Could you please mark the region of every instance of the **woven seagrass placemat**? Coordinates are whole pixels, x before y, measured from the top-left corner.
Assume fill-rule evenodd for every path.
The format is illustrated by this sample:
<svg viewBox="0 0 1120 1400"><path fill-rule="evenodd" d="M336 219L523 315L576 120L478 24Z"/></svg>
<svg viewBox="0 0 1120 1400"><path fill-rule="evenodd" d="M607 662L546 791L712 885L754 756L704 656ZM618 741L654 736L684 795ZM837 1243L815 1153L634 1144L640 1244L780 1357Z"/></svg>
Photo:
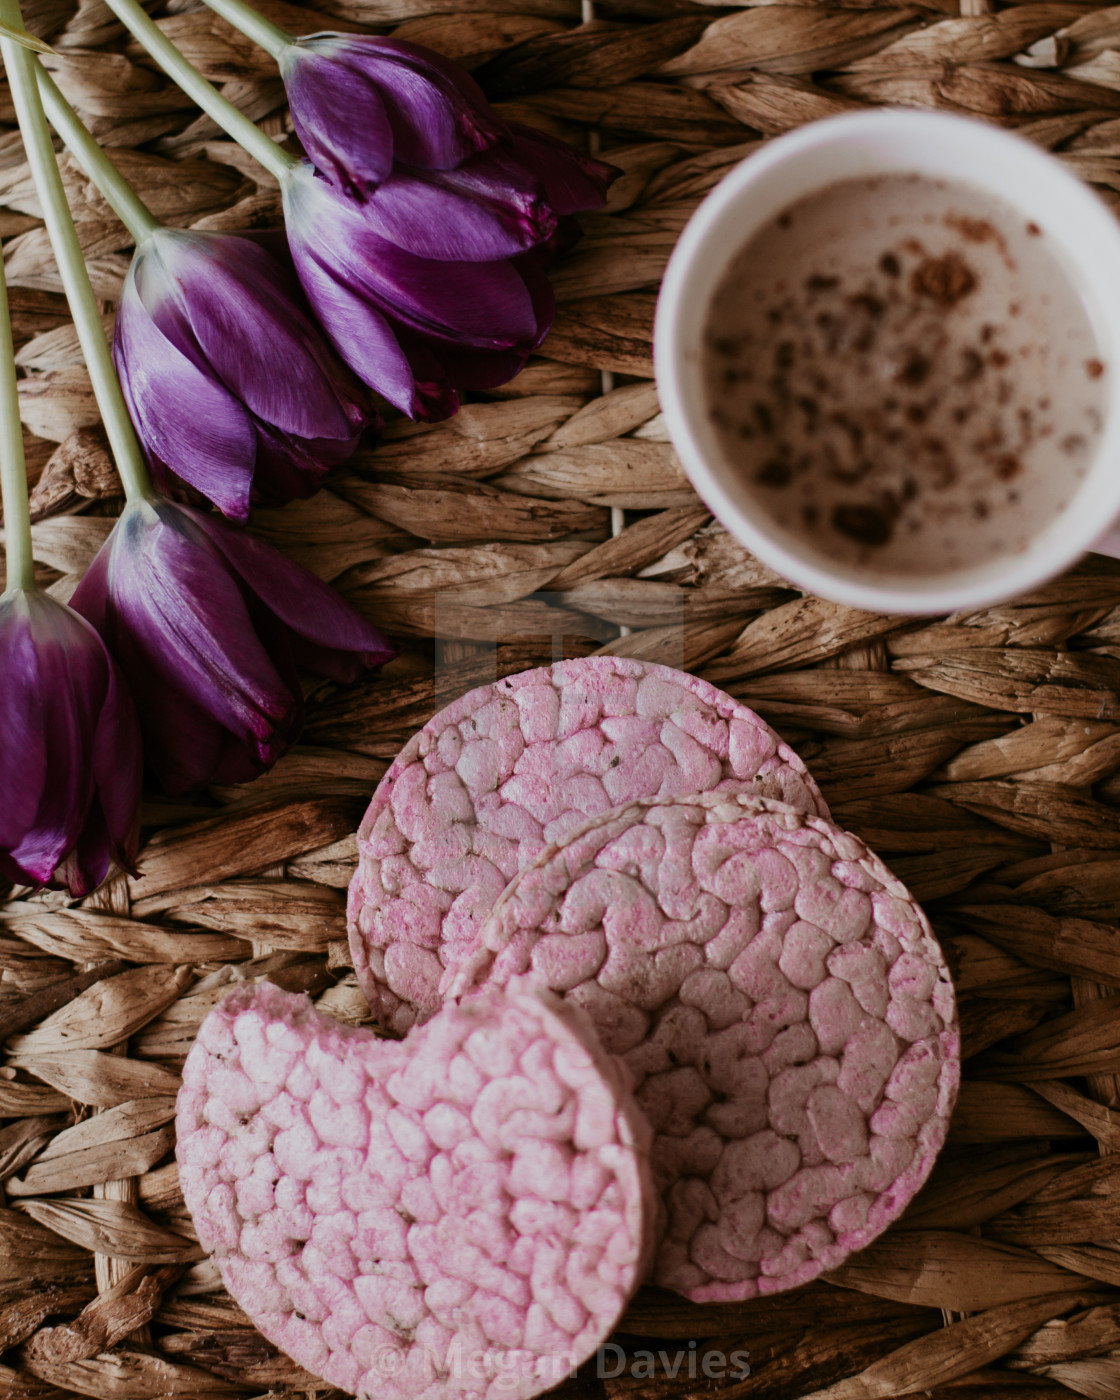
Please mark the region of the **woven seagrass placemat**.
<svg viewBox="0 0 1120 1400"><path fill-rule="evenodd" d="M750 1352L750 1378L705 1380L686 1360L674 1376L590 1367L558 1392L571 1400L701 1396L785 1400L827 1387L834 1400L911 1394L958 1400L1120 1396L1120 1017L1112 1002L1120 977L1120 564L1093 557L1061 579L1009 605L925 625L861 613L793 593L713 526L669 449L651 381L650 334L657 283L676 236L699 198L757 142L811 119L878 103L947 109L1018 128L1115 199L1120 187L1120 10L1083 2L991 6L984 0L702 7L685 0L600 0L593 18L570 0L340 0L315 11L273 2L261 7L288 28L389 31L433 46L470 67L501 111L606 153L626 173L555 276L562 309L541 356L511 385L434 428L398 424L308 503L256 513L254 529L339 587L405 646L380 678L312 695L303 743L255 785L146 805L143 871L74 906L61 897L11 898L0 913L0 1351L0 1397L39 1400L72 1393L111 1400L320 1394L328 1390L257 1336L192 1240L171 1153L178 1072L202 1017L234 980L267 976L356 1024L366 1007L347 965L344 902L359 815L386 763L436 706L469 686L560 656L604 651L683 665L746 699L800 748L841 820L882 852L926 904L955 968L964 1030L965 1080L948 1147L930 1184L902 1221L830 1280L764 1302L703 1308L645 1289L627 1315L618 1345L676 1356L692 1340ZM40 568L64 596L107 533L120 502L17 136L6 82L0 90L0 220L15 313ZM149 65L98 0L29 0L28 24L59 50L48 66L157 214L172 223L230 230L279 220L276 187ZM270 60L192 0L156 8L165 29L236 104L280 135L287 120ZM128 236L69 163L67 181L98 293L109 315L129 259Z"/></svg>

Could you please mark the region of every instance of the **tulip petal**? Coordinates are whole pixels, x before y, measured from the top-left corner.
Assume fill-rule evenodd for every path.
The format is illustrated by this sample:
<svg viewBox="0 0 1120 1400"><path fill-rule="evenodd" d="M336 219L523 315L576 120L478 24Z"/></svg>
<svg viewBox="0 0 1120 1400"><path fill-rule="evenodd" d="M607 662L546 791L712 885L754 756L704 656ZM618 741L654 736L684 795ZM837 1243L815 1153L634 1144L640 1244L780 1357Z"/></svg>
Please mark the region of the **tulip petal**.
<svg viewBox="0 0 1120 1400"><path fill-rule="evenodd" d="M523 281L531 301L536 328L536 337L530 344L535 349L545 338L553 323L556 306L554 290L547 274L553 258L551 249L543 245L513 260L513 264Z"/></svg>
<svg viewBox="0 0 1120 1400"><path fill-rule="evenodd" d="M155 498L130 502L72 601L96 616L138 702L147 759L166 789L182 792L211 781L241 782L270 767L292 742L304 718L297 664L303 659L320 662L329 675L350 675L395 654L387 640L323 582L218 516ZM107 799L90 823L88 841L71 862L70 875L77 882L103 860L107 841L117 840L125 814L101 782L98 797ZM109 723L104 730L104 761L118 744ZM123 832L124 858L130 853L129 831ZM128 722L124 711L115 716L119 726Z"/></svg>
<svg viewBox="0 0 1120 1400"><path fill-rule="evenodd" d="M127 637L121 637L121 663L134 687L140 708L145 760L162 788L170 794L177 795L196 790L208 783L229 731L194 701L155 672Z"/></svg>
<svg viewBox="0 0 1120 1400"><path fill-rule="evenodd" d="M338 281L312 258L297 258L297 264L307 294L340 354L365 382L396 408L411 417L418 417L417 390L411 366L386 318L346 284Z"/></svg>
<svg viewBox="0 0 1120 1400"><path fill-rule="evenodd" d="M0 782L0 850L9 850L33 824L39 807L41 786L47 775L47 747L44 731L38 656L32 634L26 594L19 590L0 595L0 693Z"/></svg>
<svg viewBox="0 0 1120 1400"><path fill-rule="evenodd" d="M243 521L248 515L256 440L249 414L229 392L199 369L162 334L141 301L130 276L118 307L114 340L114 356L129 409L146 448L178 476L200 491L226 514Z"/></svg>
<svg viewBox="0 0 1120 1400"><path fill-rule="evenodd" d="M302 726L302 708L297 721L293 721L289 732L275 742L270 751L267 761L262 762L257 754L252 754L227 731L223 732L219 749L208 779L209 784L232 785L249 783L266 771L287 752Z"/></svg>
<svg viewBox="0 0 1120 1400"><path fill-rule="evenodd" d="M82 898L91 893L104 881L113 862L113 850L107 827L98 805L93 803L84 827L75 845L55 870L50 884L56 888L66 888L73 898Z"/></svg>
<svg viewBox="0 0 1120 1400"><path fill-rule="evenodd" d="M519 254L553 233L556 221L540 186L516 169L517 183L503 181L501 159L491 150L454 171L414 174L399 166L364 205L370 227L387 240L423 258L475 262L496 260Z"/></svg>
<svg viewBox="0 0 1120 1400"><path fill-rule="evenodd" d="M420 334L431 334L486 349L506 349L537 342L538 328L526 285L508 259L488 262L439 261L418 257L380 237L368 224L364 207L345 198L303 166L295 169L284 191L288 232L299 275L311 301L338 345L340 341L333 328L330 283L349 291ZM328 283L311 282L313 264L327 274ZM360 365L344 350L344 358L361 373Z"/></svg>
<svg viewBox="0 0 1120 1400"><path fill-rule="evenodd" d="M394 132L377 86L361 71L315 47L298 42L285 50L281 66L295 131L314 165L349 194L358 194L388 177L393 166Z"/></svg>
<svg viewBox="0 0 1120 1400"><path fill-rule="evenodd" d="M95 793L95 807L99 809L109 852L124 868L132 870L137 850L138 816L143 774L141 739L138 719L132 698L115 667L110 666L108 684L95 734L91 762ZM104 869L93 879L96 871L91 868L93 853L87 849L84 839L76 847L79 867L93 883L92 889L105 877Z"/></svg>
<svg viewBox="0 0 1120 1400"><path fill-rule="evenodd" d="M443 335L480 348L503 349L537 341L537 324L525 285L508 259L489 262L437 262L419 257L367 233L362 250L367 257L366 276L379 300L383 298L389 313L421 332Z"/></svg>
<svg viewBox="0 0 1120 1400"><path fill-rule="evenodd" d="M461 389L486 390L505 384L523 369L531 350L543 340L551 327L555 312L555 298L546 270L551 261L551 250L543 245L511 261L522 278L531 299L538 329L536 338L523 348L505 351L488 351L464 347L454 342L428 337L425 343L449 380ZM401 341L408 347L408 340Z"/></svg>
<svg viewBox="0 0 1120 1400"><path fill-rule="evenodd" d="M31 884L66 884L70 872L68 858L88 825L94 786L90 753L111 674L110 662L101 639L81 618L43 593L17 594L16 613L24 615L23 637L30 640L34 655L19 647L19 670L12 689L18 706L20 698L33 700L37 711L25 747L0 759L8 778L13 763L23 766L11 786L1 786L6 806L10 797L16 810L21 812L20 792L38 793L33 818L13 834L7 830L2 842L12 863ZM19 730L7 730L0 750L19 737Z"/></svg>
<svg viewBox="0 0 1120 1400"><path fill-rule="evenodd" d="M73 637L71 626L79 626L80 619L69 617L69 610L54 605L60 616L49 620L52 628L60 628L54 641L45 640L40 617L36 640L40 659L39 680L43 730L47 740L47 766L34 830L12 848L11 855L23 869L34 872L40 884L56 884L58 867L77 841L86 822L91 801L93 784L87 758L110 663L99 638L95 648ZM43 600L35 597L32 606Z"/></svg>
<svg viewBox="0 0 1120 1400"><path fill-rule="evenodd" d="M605 201L608 188L622 173L618 168L578 152L569 145L531 127L511 122L509 126L514 152L518 160L538 177L544 186L549 202L558 214L563 215L600 208Z"/></svg>
<svg viewBox="0 0 1120 1400"><path fill-rule="evenodd" d="M498 140L507 130L472 78L461 67L429 49L406 41L362 35L322 34L297 40L299 47L332 62L315 71L314 80L327 86L339 81L337 70L343 67L376 89L392 131L391 156L399 162L425 169L449 169ZM383 177L360 169L350 133L353 108L321 134L334 147L339 161L353 160L351 174L375 183ZM288 89L295 122L298 100Z"/></svg>
<svg viewBox="0 0 1120 1400"><path fill-rule="evenodd" d="M243 593L199 522L215 523L219 521L167 502L140 502L127 507L108 543L114 549L110 567L110 626L113 648L137 697L146 729L153 720L142 691L144 673L149 672L180 692L220 724L246 740L267 745L270 735L288 723L296 702L259 641ZM71 601L77 611L84 611L81 585ZM136 649L126 656L126 640Z"/></svg>
<svg viewBox="0 0 1120 1400"><path fill-rule="evenodd" d="M320 489L324 477L332 464L329 453L318 455L295 439L275 434L262 424L256 423L258 445L253 485L255 493L264 503L279 504L312 496Z"/></svg>
<svg viewBox="0 0 1120 1400"><path fill-rule="evenodd" d="M395 325L393 329L398 341L412 368L422 400L422 411L416 416L425 421L438 421L454 415L459 409L459 395L449 381L438 357L432 353L430 340L413 335L403 326Z"/></svg>
<svg viewBox="0 0 1120 1400"><path fill-rule="evenodd" d="M460 348L449 344L436 346L432 348L448 379L461 390L486 391L505 385L525 367L530 354L529 350L490 351Z"/></svg>
<svg viewBox="0 0 1120 1400"><path fill-rule="evenodd" d="M178 320L202 357L202 364L258 419L276 429L303 438L323 438L351 442L364 418L341 384L342 372L319 332L284 288L290 276L262 246L230 234L210 235L166 229L143 257L142 297L157 327L167 335L172 320Z"/></svg>
<svg viewBox="0 0 1120 1400"><path fill-rule="evenodd" d="M173 795L195 791L211 783L249 783L274 764L292 744L302 721L302 702L295 706L284 724L273 729L264 741L233 733L182 692L148 669L143 680L144 707L152 716L144 725L144 752L150 768L163 789Z"/></svg>
<svg viewBox="0 0 1120 1400"><path fill-rule="evenodd" d="M446 417L446 412L428 412L428 405L446 405L446 393L438 383L416 379L412 365L386 317L346 283L338 280L312 257L301 257L297 247L297 263L306 293L338 351L360 378L397 409L411 418Z"/></svg>
<svg viewBox="0 0 1120 1400"><path fill-rule="evenodd" d="M386 62L381 91L394 134L394 154L398 162L429 169L452 169L472 154L486 149L506 133L506 125L487 101L474 79L459 65L427 47L395 39L380 39L377 46L387 57L396 60L391 70Z"/></svg>
<svg viewBox="0 0 1120 1400"><path fill-rule="evenodd" d="M142 777L141 737L134 704L95 627L72 609L62 609L64 634L59 643L65 645L70 686L61 685L44 674L42 684L51 688L49 695L41 697L47 709L53 766L74 763L72 758L54 748L66 727L52 711L69 689L86 697L89 708L79 719L83 752L76 764L86 787L84 821L70 851L56 868L50 884L67 888L72 897L83 897L103 883L113 860L132 872L137 848ZM53 627L59 628L59 618L51 616Z"/></svg>
<svg viewBox="0 0 1120 1400"><path fill-rule="evenodd" d="M517 219L524 235L518 252L551 238L557 228L557 213L552 207L543 183L535 172L517 158L505 141L468 160L452 171L427 172L425 177L444 188L458 191L476 200L493 204L502 211L507 219Z"/></svg>
<svg viewBox="0 0 1120 1400"><path fill-rule="evenodd" d="M388 639L330 587L291 560L245 532L234 529L219 520L190 513L231 566L243 578L263 604L300 639L331 652L358 653L366 665L380 665L397 653Z"/></svg>

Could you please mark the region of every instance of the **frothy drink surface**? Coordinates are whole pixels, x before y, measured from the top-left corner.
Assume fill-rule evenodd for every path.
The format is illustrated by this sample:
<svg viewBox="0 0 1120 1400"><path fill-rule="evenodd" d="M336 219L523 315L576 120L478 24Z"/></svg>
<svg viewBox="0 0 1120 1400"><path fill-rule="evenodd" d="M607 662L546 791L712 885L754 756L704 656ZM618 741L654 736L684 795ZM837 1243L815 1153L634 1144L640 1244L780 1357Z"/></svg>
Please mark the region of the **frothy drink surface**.
<svg viewBox="0 0 1120 1400"><path fill-rule="evenodd" d="M901 174L843 181L794 203L750 239L731 264L711 301L704 353L708 409L727 459L743 472L760 507L782 529L834 560L891 572L938 575L1022 549L1070 500L1087 468L1101 429L1106 374L1087 314L1041 229L977 187Z"/></svg>

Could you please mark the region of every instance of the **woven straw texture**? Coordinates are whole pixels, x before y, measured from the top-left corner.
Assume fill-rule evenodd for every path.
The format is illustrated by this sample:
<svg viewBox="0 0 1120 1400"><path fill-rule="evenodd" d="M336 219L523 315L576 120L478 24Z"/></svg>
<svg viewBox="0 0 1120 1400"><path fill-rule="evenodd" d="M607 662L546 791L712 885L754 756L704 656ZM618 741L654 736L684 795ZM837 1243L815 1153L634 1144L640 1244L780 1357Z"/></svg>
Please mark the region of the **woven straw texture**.
<svg viewBox="0 0 1120 1400"><path fill-rule="evenodd" d="M234 981L267 977L355 1024L366 1009L347 962L344 908L358 818L388 760L435 708L470 686L556 657L604 651L683 665L743 697L801 749L839 818L880 851L926 904L956 971L964 1032L965 1080L948 1147L929 1185L899 1224L829 1280L762 1303L701 1307L643 1289L617 1340L626 1349L749 1349L751 1377L709 1381L687 1360L674 1377L583 1373L560 1388L565 1400L682 1397L860 1400L916 1393L941 1400L1120 1396L1120 1019L1113 1001L1120 978L1120 564L1095 557L1026 599L932 624L857 612L794 593L713 526L667 444L651 379L651 323L658 280L678 232L704 192L763 139L812 119L875 104L944 108L1018 128L1116 200L1120 185L1120 10L1089 3L1012 4L994 13L986 0L871 0L713 9L683 0L601 0L592 19L572 0L341 0L315 11L273 0L261 8L287 28L390 32L431 45L468 65L503 112L603 152L626 173L554 278L562 308L543 352L512 385L435 428L397 423L311 502L255 513L253 529L330 580L404 644L380 678L312 695L303 743L257 784L178 801L148 798L141 877L118 879L84 903L0 889L0 1385L0 1399L321 1396L330 1389L268 1346L226 1295L192 1237L173 1164L173 1106L183 1059L206 1012ZM117 491L3 83L0 97L0 222L12 291L41 577L65 598L111 526ZM29 0L28 25L58 49L47 66L157 214L173 224L232 229L278 222L277 188L151 66L98 0ZM287 126L281 87L266 55L191 0L155 10L163 28L234 102L278 136ZM108 320L128 264L128 238L86 180L63 162L83 245Z"/></svg>

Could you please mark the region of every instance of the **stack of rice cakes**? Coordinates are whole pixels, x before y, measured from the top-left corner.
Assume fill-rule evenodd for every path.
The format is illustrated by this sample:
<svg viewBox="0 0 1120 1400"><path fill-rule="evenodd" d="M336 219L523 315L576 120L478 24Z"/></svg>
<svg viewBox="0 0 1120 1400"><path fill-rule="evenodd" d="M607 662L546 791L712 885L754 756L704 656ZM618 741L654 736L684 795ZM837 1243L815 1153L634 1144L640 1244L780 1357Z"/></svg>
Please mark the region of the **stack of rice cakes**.
<svg viewBox="0 0 1120 1400"><path fill-rule="evenodd" d="M184 1195L230 1291L268 1337L316 1373L361 1395L529 1397L550 1388L609 1335L632 1292L645 1277L699 1301L741 1300L805 1283L878 1236L920 1189L944 1140L959 1078L959 1039L952 986L938 945L918 904L863 843L835 826L805 765L753 711L696 677L631 659L594 657L519 674L466 694L418 731L384 776L362 824L349 908L352 959L378 1024L401 1043L345 1029L268 985L241 989L213 1012L190 1059L178 1118ZM580 1088L599 1108L580 1108Z"/></svg>

